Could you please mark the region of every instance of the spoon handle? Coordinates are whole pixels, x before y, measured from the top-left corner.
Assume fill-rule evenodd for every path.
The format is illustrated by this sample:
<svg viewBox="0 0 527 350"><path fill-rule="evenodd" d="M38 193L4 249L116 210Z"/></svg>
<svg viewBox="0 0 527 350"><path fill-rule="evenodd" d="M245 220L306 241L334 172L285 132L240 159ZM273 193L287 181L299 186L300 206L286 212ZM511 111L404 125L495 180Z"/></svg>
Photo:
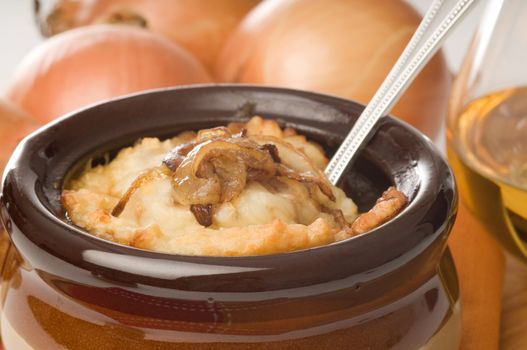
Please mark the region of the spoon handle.
<svg viewBox="0 0 527 350"><path fill-rule="evenodd" d="M327 166L325 172L330 182L336 185L349 167L360 149L364 146L375 133L379 119L388 113L416 76L439 48L446 35L453 27L467 12L477 0L434 0L410 41L388 75L362 113Z"/></svg>

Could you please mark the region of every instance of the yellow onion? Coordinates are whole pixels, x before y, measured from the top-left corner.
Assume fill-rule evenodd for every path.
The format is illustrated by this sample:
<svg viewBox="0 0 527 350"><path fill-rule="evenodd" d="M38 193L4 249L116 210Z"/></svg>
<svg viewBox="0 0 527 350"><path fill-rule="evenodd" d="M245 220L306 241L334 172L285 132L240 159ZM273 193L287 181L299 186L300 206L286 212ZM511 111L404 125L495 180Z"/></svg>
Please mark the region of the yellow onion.
<svg viewBox="0 0 527 350"><path fill-rule="evenodd" d="M12 152L20 140L39 126L40 125L28 115L7 101L0 100L0 171L3 170Z"/></svg>
<svg viewBox="0 0 527 350"><path fill-rule="evenodd" d="M20 106L38 120L45 122L85 105L122 95L148 89L188 84L210 82L211 78L199 61L184 49L153 33L140 29L122 26L101 25L80 28L60 34L42 43L27 55L18 67L8 88L7 97Z"/></svg>
<svg viewBox="0 0 527 350"><path fill-rule="evenodd" d="M215 73L219 80L226 82L255 83L312 90L354 99L364 103L368 102L402 51L420 21L420 17L405 1L387 0L266 0L253 10L233 33L221 53L216 65ZM434 57L393 110L393 114L409 122L430 136L435 137L442 123L442 118L446 112L448 95L451 77L441 53Z"/></svg>
<svg viewBox="0 0 527 350"><path fill-rule="evenodd" d="M155 32L184 47L196 56L206 67L211 69L218 53L227 37L249 10L261 0L59 0L48 14L43 8L41 15L42 28L45 34L54 34L77 27L98 23L128 24L143 27Z"/></svg>

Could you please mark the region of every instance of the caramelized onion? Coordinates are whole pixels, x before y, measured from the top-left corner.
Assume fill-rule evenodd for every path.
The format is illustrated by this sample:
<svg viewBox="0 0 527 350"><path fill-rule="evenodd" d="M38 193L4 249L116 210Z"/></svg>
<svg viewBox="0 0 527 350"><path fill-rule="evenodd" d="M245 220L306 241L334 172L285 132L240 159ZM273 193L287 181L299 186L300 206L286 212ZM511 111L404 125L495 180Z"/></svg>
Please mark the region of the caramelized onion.
<svg viewBox="0 0 527 350"><path fill-rule="evenodd" d="M369 211L359 216L353 223L351 228L354 234L360 234L372 230L396 216L405 206L408 200L404 194L393 187L389 187L377 201L373 208Z"/></svg>
<svg viewBox="0 0 527 350"><path fill-rule="evenodd" d="M193 141L186 143L182 144L176 147L170 151L163 161L163 164L168 167L171 171L175 171L183 161L189 152L196 147L197 143Z"/></svg>
<svg viewBox="0 0 527 350"><path fill-rule="evenodd" d="M335 201L335 197L332 191L331 186L324 174L314 164L306 155L296 149L289 143L281 139L271 136L265 136L255 135L250 138L262 146L269 145L274 145L277 149L278 153L280 156L281 163L285 165L278 169L281 176L284 176L294 180L306 183L312 183L317 185L323 194L327 196L330 200Z"/></svg>
<svg viewBox="0 0 527 350"><path fill-rule="evenodd" d="M251 174L251 179L265 181L276 174L276 166L271 155L244 139L238 140L232 138L223 140L212 140L201 143L193 149L179 166L173 176L174 195L177 202L187 205L192 204L214 204L231 200L241 192L245 186L249 169L253 170Z"/></svg>
<svg viewBox="0 0 527 350"><path fill-rule="evenodd" d="M313 164L307 156L287 142L272 136L252 135L248 138L243 128L237 128L233 136L233 128L220 127L198 131L195 140L179 145L172 150L163 161L163 166L157 167L138 177L129 188L112 211L112 215L116 216L120 215L133 194L145 183L161 176L167 176L171 178L175 201L180 204L189 206L197 221L204 226L211 226L213 205L230 201L237 197L245 188L247 181L267 182L275 177L284 177L308 185L313 185L319 188L321 192L331 200L336 201L331 185L320 170Z"/></svg>
<svg viewBox="0 0 527 350"><path fill-rule="evenodd" d="M161 166L149 170L137 177L132 183L125 193L121 198L117 204L113 209L111 213L112 216L117 217L122 213L131 197L139 188L148 182L160 178L170 176L169 170L165 166Z"/></svg>
<svg viewBox="0 0 527 350"><path fill-rule="evenodd" d="M232 132L227 128L225 127L215 127L217 128L205 129L199 130L197 134L196 141L199 143L204 142L210 140L222 138L229 138L233 136Z"/></svg>
<svg viewBox="0 0 527 350"><path fill-rule="evenodd" d="M256 229L254 235L271 230L278 233L278 241L282 239L283 227L293 224L291 231L302 230L300 235L333 235L337 241L367 232L396 216L407 203L406 195L392 187L388 188L370 211L361 215L352 223L357 208L344 193L331 185L321 170L304 152L302 146L309 143L304 139L299 142L299 149L282 138L284 133L277 123L254 118L248 124L238 124L181 134L178 138L161 144L163 148L175 141L183 142L171 150L160 165L143 172L130 185L111 212L112 216L117 217L122 214L126 206L142 186L152 181L162 181L161 194L165 193L166 184L173 187L169 198L177 211L166 212L166 203L160 206L162 216L155 213L156 220L183 211L190 210L183 220L187 221L191 212L195 219L189 222L193 231L196 222L205 227L213 226L211 232L225 228L242 228L236 225L266 224ZM152 230L148 229L126 233L128 245L148 248L155 235L162 235L161 229ZM146 221L141 219L144 201L150 199L153 190L160 189L156 186L137 194L138 202L132 204L137 210L128 210L128 215L119 220L118 224L124 224L131 217L142 224ZM65 191L62 198L68 211L72 213L71 206L79 206L79 199L83 206L101 198L93 195L74 197L73 191ZM103 226L109 223L106 213L106 200L104 200L104 216L96 213ZM137 152L137 159L144 159L144 153ZM288 130L288 135L294 135L294 131ZM117 163L114 167L120 167L123 163ZM233 201L225 207L221 204ZM214 215L214 210L219 210L218 215ZM141 198L144 193L149 198Z"/></svg>
<svg viewBox="0 0 527 350"><path fill-rule="evenodd" d="M281 159L279 155L278 149L275 145L271 144L265 144L261 146L260 145L260 149L265 150L270 154L273 160L277 163L281 163Z"/></svg>
<svg viewBox="0 0 527 350"><path fill-rule="evenodd" d="M296 181L308 184L313 184L317 186L325 196L326 195L331 201L335 201L336 199L332 191L331 186L324 178L311 175L304 174L300 174L284 166L278 167L278 172L280 176L283 176Z"/></svg>
<svg viewBox="0 0 527 350"><path fill-rule="evenodd" d="M190 206L190 210L200 225L207 227L211 225L212 225L213 220L212 219L212 205L208 205L196 204L197 205L192 205Z"/></svg>

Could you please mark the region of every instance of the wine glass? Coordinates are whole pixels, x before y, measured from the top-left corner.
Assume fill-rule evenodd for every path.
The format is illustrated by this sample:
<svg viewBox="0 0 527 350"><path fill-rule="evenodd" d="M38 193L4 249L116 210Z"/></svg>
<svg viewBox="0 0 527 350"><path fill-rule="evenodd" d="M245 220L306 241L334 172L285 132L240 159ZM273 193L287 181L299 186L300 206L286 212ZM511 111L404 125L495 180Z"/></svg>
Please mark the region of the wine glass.
<svg viewBox="0 0 527 350"><path fill-rule="evenodd" d="M511 253L527 263L527 24L527 1L489 0L473 42L468 52L452 90L447 126L447 140L448 156L455 173L461 196L468 206Z"/></svg>

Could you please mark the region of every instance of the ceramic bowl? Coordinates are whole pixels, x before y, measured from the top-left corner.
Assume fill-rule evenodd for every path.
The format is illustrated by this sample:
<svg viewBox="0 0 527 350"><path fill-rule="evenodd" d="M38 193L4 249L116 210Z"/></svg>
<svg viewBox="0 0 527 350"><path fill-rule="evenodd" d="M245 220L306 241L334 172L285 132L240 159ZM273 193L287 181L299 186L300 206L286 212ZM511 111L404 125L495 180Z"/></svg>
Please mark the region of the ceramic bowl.
<svg viewBox="0 0 527 350"><path fill-rule="evenodd" d="M445 242L455 218L457 195L451 170L429 140L409 125L390 117L385 118L379 131L360 155L354 166L346 175L342 185L362 210L368 210L387 187L393 184L410 198L409 204L397 217L366 234L325 246L274 255L243 257L207 257L174 255L136 249L94 237L69 222L58 198L65 181L91 157L96 163L105 154L115 155L115 151L145 136L169 137L185 130L193 130L244 120L255 114L275 119L323 145L330 157L364 107L352 101L308 92L266 87L214 85L152 91L110 101L75 112L38 130L23 141L12 156L4 175L1 203L1 216L8 235L3 236L2 306L1 333L6 350L97 349L400 349L454 349L459 341L459 294L455 269Z"/></svg>

